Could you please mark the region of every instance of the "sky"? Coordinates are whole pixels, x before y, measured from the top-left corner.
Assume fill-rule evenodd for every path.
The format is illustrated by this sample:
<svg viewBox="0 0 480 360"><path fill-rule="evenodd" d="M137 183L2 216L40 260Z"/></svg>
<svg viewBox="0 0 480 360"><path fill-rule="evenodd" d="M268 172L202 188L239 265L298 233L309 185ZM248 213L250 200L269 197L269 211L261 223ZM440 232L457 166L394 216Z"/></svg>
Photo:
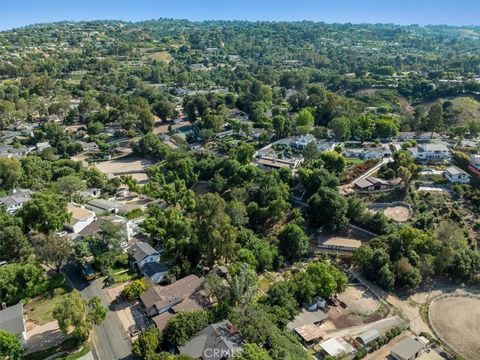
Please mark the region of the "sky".
<svg viewBox="0 0 480 360"><path fill-rule="evenodd" d="M385 23L426 25L431 24L466 25L480 25L480 0L0 0L0 31L32 24L69 20L104 20L108 19L134 21L163 18L189 19L194 21L209 20L251 20L288 21L307 20L334 23Z"/></svg>

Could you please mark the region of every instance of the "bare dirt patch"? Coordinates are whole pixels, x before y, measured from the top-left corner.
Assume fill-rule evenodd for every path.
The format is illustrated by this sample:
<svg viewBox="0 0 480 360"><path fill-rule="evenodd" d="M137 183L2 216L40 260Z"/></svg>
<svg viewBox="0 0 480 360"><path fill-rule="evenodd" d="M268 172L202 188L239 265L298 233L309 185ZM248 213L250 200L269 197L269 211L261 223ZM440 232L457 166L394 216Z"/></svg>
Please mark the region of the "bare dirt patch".
<svg viewBox="0 0 480 360"><path fill-rule="evenodd" d="M401 205L392 206L394 205L390 206L383 206L373 207L369 209L372 212L381 212L389 219L393 220L397 222L405 222L409 220L411 216L411 212L409 208L405 206Z"/></svg>
<svg viewBox="0 0 480 360"><path fill-rule="evenodd" d="M149 166L153 163L147 159L136 157L124 157L111 160L97 163L95 166L97 169L106 174L110 174L114 175L121 174L137 173L144 172L148 166Z"/></svg>
<svg viewBox="0 0 480 360"><path fill-rule="evenodd" d="M377 311L380 306L380 303L369 290L365 287L361 285L349 285L344 292L338 295L339 300L343 301L347 305L347 309L354 313L362 315L369 315Z"/></svg>
<svg viewBox="0 0 480 360"><path fill-rule="evenodd" d="M480 348L480 344L477 339L480 339L480 298L468 297L452 296L438 299L432 302L429 310L430 322L436 333L449 347L466 359L475 360L479 360Z"/></svg>

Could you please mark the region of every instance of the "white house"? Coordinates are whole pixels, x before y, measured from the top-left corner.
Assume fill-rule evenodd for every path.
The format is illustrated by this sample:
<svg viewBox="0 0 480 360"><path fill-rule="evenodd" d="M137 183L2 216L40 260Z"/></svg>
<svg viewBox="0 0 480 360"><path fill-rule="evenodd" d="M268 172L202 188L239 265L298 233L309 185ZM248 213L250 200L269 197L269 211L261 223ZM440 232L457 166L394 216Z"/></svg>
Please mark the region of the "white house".
<svg viewBox="0 0 480 360"><path fill-rule="evenodd" d="M297 138L294 138L291 144L293 146L300 149L304 149L309 143L316 141L315 137L313 135L309 134L305 135L303 135Z"/></svg>
<svg viewBox="0 0 480 360"><path fill-rule="evenodd" d="M71 203L67 204L67 209L71 216L70 220L68 224L66 224L66 228L67 228L74 233L78 233L96 220L96 214L92 211L88 210L84 208Z"/></svg>
<svg viewBox="0 0 480 360"><path fill-rule="evenodd" d="M44 150L49 148L52 146L48 143L50 142L40 142L36 144L36 150L39 154L40 153Z"/></svg>
<svg viewBox="0 0 480 360"><path fill-rule="evenodd" d="M26 334L25 323L23 315L23 304L21 303L8 307L6 307L5 303L2 303L0 310L0 329L5 330L10 333L19 337L21 343L24 348L26 345Z"/></svg>
<svg viewBox="0 0 480 360"><path fill-rule="evenodd" d="M11 195L6 196L0 198L0 205L4 205L8 213L13 214L22 207L24 203L30 200L31 198L32 191L28 189L14 189Z"/></svg>
<svg viewBox="0 0 480 360"><path fill-rule="evenodd" d="M127 251L130 257L130 263L132 268L136 268L139 270L143 268L145 264L154 262L159 263L160 261L160 253L154 249L151 245L145 242L138 242L129 247Z"/></svg>
<svg viewBox="0 0 480 360"><path fill-rule="evenodd" d="M423 161L440 161L449 159L451 156L450 150L448 148L445 144L437 143L430 143L426 144L422 144L417 147L413 148L409 148L408 151L412 157L418 160Z"/></svg>
<svg viewBox="0 0 480 360"><path fill-rule="evenodd" d="M451 166L446 169L445 168L444 174L447 179L450 183L459 184L465 184L469 183L470 179L470 175L468 173L461 169L455 166Z"/></svg>

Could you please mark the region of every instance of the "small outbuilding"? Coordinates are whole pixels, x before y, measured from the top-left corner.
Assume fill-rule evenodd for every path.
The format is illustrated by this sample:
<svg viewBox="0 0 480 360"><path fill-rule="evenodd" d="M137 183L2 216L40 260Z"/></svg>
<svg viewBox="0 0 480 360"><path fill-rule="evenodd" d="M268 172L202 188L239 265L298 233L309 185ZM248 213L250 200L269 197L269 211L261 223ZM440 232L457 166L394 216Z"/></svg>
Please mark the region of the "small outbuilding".
<svg viewBox="0 0 480 360"><path fill-rule="evenodd" d="M354 353L354 348L344 340L341 338L331 338L319 344L323 351L328 355L334 357Z"/></svg>
<svg viewBox="0 0 480 360"><path fill-rule="evenodd" d="M366 331L357 336L356 339L363 347L365 347L372 343L380 338L380 333L375 329L370 329Z"/></svg>

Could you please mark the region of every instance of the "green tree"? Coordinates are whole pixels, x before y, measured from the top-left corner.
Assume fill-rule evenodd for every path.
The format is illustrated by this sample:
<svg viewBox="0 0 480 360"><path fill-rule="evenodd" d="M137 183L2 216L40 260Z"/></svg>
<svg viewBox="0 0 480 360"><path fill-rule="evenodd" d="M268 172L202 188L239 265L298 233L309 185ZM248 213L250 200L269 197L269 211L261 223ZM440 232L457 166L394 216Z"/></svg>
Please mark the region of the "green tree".
<svg viewBox="0 0 480 360"><path fill-rule="evenodd" d="M271 359L268 353L265 349L259 347L257 344L248 343L243 346L243 347L241 352L239 352L233 356L233 360L271 360Z"/></svg>
<svg viewBox="0 0 480 360"><path fill-rule="evenodd" d="M11 334L5 330L0 329L0 358L8 360L21 360L23 351L22 345L20 341L16 336Z"/></svg>
<svg viewBox="0 0 480 360"><path fill-rule="evenodd" d="M278 236L279 244L279 248L282 254L288 259L292 261L298 260L303 256L307 254L308 250L308 238L302 228L295 224L291 223L285 226L282 230Z"/></svg>
<svg viewBox="0 0 480 360"><path fill-rule="evenodd" d="M411 291L415 290L420 284L422 280L421 274L419 269L412 266L407 258L403 257L395 263L396 280L396 284L401 287Z"/></svg>
<svg viewBox="0 0 480 360"><path fill-rule="evenodd" d="M166 121L167 119L175 117L177 114L175 107L171 102L166 99L163 99L158 101L153 104L153 110L157 116L158 115L163 121Z"/></svg>
<svg viewBox="0 0 480 360"><path fill-rule="evenodd" d="M342 173L346 165L346 162L344 157L340 154L335 151L324 151L320 153L320 158L324 163L324 167L329 171L338 174Z"/></svg>
<svg viewBox="0 0 480 360"><path fill-rule="evenodd" d="M207 312L201 310L199 311L182 311L169 320L163 332L163 341L171 346L179 346L183 345L190 340L191 337L197 334L197 333L208 325L210 320Z"/></svg>
<svg viewBox="0 0 480 360"><path fill-rule="evenodd" d="M243 143L237 147L237 148L235 152L235 156L237 160L238 161L242 164L247 164L251 163L252 160L255 153L255 149L251 144Z"/></svg>
<svg viewBox="0 0 480 360"><path fill-rule="evenodd" d="M139 359L152 359L157 353L160 343L160 332L156 326L151 326L140 334L138 338L134 341L133 346L133 354Z"/></svg>
<svg viewBox="0 0 480 360"><path fill-rule="evenodd" d="M70 175L61 177L57 180L55 184L58 189L58 191L68 199L71 199L74 194L80 191L86 190L86 184L78 176L74 175Z"/></svg>
<svg viewBox="0 0 480 360"><path fill-rule="evenodd" d="M39 260L48 265L52 266L55 270L58 275L62 267L73 257L74 253L73 244L69 238L65 236L61 236L54 232L52 232L46 235L40 233L35 243L35 252Z"/></svg>
<svg viewBox="0 0 480 360"><path fill-rule="evenodd" d="M22 261L27 259L32 253L32 249L28 240L24 235L20 227L15 225L10 226L2 227L2 231L0 231L0 259L10 262L11 261Z"/></svg>
<svg viewBox="0 0 480 360"><path fill-rule="evenodd" d="M381 118L376 120L375 125L375 137L382 139L388 139L396 136L399 130L399 126L396 121L395 119L383 118Z"/></svg>
<svg viewBox="0 0 480 360"><path fill-rule="evenodd" d="M278 306L286 310L289 315L289 319L293 318L293 317L297 311L297 303L295 298L293 294L293 290L290 282L286 281L280 281L273 284L272 285L267 292L267 296L266 300L270 306Z"/></svg>
<svg viewBox="0 0 480 360"><path fill-rule="evenodd" d="M296 121L297 130L302 134L306 134L313 128L314 122L314 118L312 114L309 110L305 109L303 109L298 112L297 116Z"/></svg>
<svg viewBox="0 0 480 360"><path fill-rule="evenodd" d="M145 292L147 288L147 285L144 279L136 279L138 280L133 280L132 282L125 286L121 293L124 297L131 301L135 300L139 298L141 294Z"/></svg>
<svg viewBox="0 0 480 360"><path fill-rule="evenodd" d="M209 193L199 198L195 210L195 226L197 230L198 242L199 247L208 267L212 267L217 260L227 260L231 259L236 245L236 234L235 229L231 224L230 219L226 213L226 205L224 200L217 194Z"/></svg>
<svg viewBox="0 0 480 360"><path fill-rule="evenodd" d="M325 226L326 229L332 231L336 231L344 229L348 223L347 214L348 208L347 201L336 190L325 187L320 187L318 191L309 199L308 217L311 225L316 227Z"/></svg>
<svg viewBox="0 0 480 360"><path fill-rule="evenodd" d="M431 137L433 137L433 133L443 128L444 124L443 113L443 108L441 104L437 103L436 103L431 106L431 107L428 113L427 124L427 130L432 132L431 133Z"/></svg>
<svg viewBox="0 0 480 360"><path fill-rule="evenodd" d="M339 117L334 119L330 122L328 126L333 132L336 139L340 141L344 141L349 139L351 134L351 125L349 120L345 117Z"/></svg>
<svg viewBox="0 0 480 360"><path fill-rule="evenodd" d="M22 218L25 231L34 230L46 233L60 229L67 223L70 218L70 215L67 210L65 200L56 194L45 192L41 192L37 193L34 193L31 200L27 201L18 212L19 216Z"/></svg>
<svg viewBox="0 0 480 360"><path fill-rule="evenodd" d="M47 290L46 288L47 282L44 269L39 265L35 263L26 263L22 264L16 263L11 263L0 267L0 299L10 305L18 303L21 299L32 298L41 294Z"/></svg>
<svg viewBox="0 0 480 360"><path fill-rule="evenodd" d="M9 190L17 186L23 175L23 171L19 160L15 158L0 158L0 188L5 190Z"/></svg>
<svg viewBox="0 0 480 360"><path fill-rule="evenodd" d="M107 315L107 310L102 304L100 298L94 297L87 301L88 300L83 299L81 293L77 290L73 290L72 292L65 295L62 299L55 307L53 311L53 317L58 321L59 327L63 334L68 335L73 327L72 335L80 343L86 342L94 325L99 325L103 322Z"/></svg>

